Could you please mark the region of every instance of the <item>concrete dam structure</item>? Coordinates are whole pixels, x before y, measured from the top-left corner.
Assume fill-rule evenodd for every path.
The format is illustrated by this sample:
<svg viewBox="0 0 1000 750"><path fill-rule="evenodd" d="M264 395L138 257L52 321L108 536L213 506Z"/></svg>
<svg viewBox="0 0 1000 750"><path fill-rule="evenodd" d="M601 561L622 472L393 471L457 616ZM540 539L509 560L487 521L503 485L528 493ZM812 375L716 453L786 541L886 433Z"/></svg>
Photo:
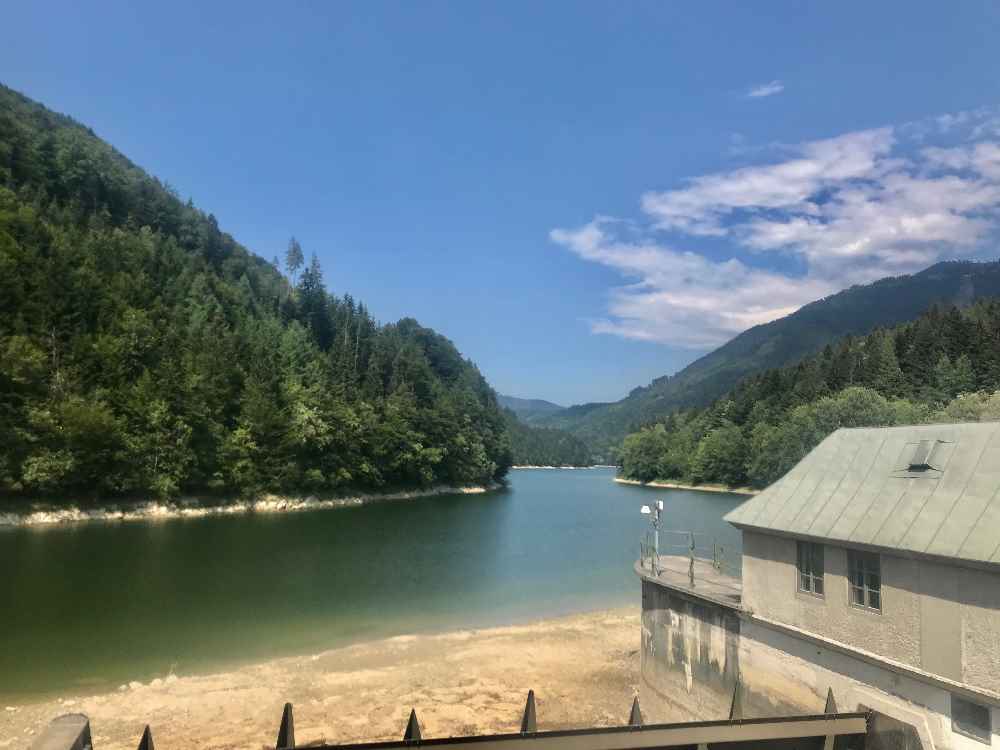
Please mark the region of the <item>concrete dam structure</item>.
<svg viewBox="0 0 1000 750"><path fill-rule="evenodd" d="M1000 746L1000 423L843 430L835 432L779 481L726 516L743 534L742 573L727 574L718 561L645 553L635 567L642 582L642 647L640 693L644 709L658 722L681 718L770 717L836 711L872 712L867 748L980 750Z"/></svg>

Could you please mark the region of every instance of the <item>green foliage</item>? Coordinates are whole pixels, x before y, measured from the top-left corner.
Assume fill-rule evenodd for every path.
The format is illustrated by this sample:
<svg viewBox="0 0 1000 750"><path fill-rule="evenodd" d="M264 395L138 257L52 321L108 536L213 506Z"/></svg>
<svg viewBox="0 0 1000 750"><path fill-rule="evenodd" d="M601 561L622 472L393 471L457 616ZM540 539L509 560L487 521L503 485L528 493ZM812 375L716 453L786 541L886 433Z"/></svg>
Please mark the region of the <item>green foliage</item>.
<svg viewBox="0 0 1000 750"><path fill-rule="evenodd" d="M743 380L729 394L705 408L680 412L624 438L620 462L623 476L644 481L663 479L692 483L747 484L761 488L781 477L831 432L842 427L880 426L941 421L1000 419L1000 393L988 395L1000 387L1000 302L986 299L966 309L933 307L917 320L887 330L879 328L863 338L848 337L795 365L766 371Z"/></svg>
<svg viewBox="0 0 1000 750"><path fill-rule="evenodd" d="M306 266L301 246L292 238L284 260L293 283L220 230L214 217L185 202L80 125L0 86L0 445L0 496L173 496L187 492L316 492L490 482L503 476L512 462L506 424L491 387L449 340L409 319L380 326L355 299L329 295L316 256Z"/></svg>
<svg viewBox="0 0 1000 750"><path fill-rule="evenodd" d="M944 313L938 332L954 331L957 337L943 342L936 332L930 345L904 351L897 345L895 353L881 340L874 340L861 368L861 358L831 345L849 336L865 336L880 327L891 327L916 318L936 304L964 303L1000 296L1000 262L942 262L914 275L886 278L869 285L853 287L810 304L784 318L749 329L673 375L660 377L647 386L636 388L623 400L609 404L583 404L532 419L532 424L564 429L585 440L596 454L605 455L630 432L662 420L678 410L701 409L736 388L742 380L769 369L786 367L831 348L835 361L825 363L822 381L800 371L793 385L803 401L853 385L867 385L892 398L913 392L899 377L913 371L915 362L920 359L929 371L943 352L954 362L967 347L978 389L986 382L1000 382L1000 351L988 345L996 332L965 324L960 314Z"/></svg>
<svg viewBox="0 0 1000 750"><path fill-rule="evenodd" d="M594 463L587 446L583 441L564 431L552 428L536 427L523 423L511 409L503 409L510 439L513 465L526 466L589 466Z"/></svg>

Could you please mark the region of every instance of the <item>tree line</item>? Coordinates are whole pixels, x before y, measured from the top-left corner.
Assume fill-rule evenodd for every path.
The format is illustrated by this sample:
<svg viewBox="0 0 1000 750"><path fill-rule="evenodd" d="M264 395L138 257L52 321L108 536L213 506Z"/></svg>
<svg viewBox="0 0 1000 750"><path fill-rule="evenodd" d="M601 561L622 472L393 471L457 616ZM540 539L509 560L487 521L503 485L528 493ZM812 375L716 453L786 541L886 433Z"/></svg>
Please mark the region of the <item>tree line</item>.
<svg viewBox="0 0 1000 750"><path fill-rule="evenodd" d="M619 457L623 476L644 481L664 478L693 484L714 483L735 486L765 487L788 471L825 437L838 428L1000 418L1000 349L1000 302L992 298L966 308L934 306L914 321L859 337L847 337L792 366L771 369L742 380L737 387L705 408L679 411L626 437Z"/></svg>
<svg viewBox="0 0 1000 750"><path fill-rule="evenodd" d="M86 128L0 86L0 446L0 496L86 499L113 496L175 496L182 493L338 492L343 490L488 483L503 477L511 462L507 427L490 385L449 340L409 319L382 326L351 295L331 296L315 254L308 263L298 241L289 241L283 270L247 251L219 227L217 221L130 162Z"/></svg>
<svg viewBox="0 0 1000 750"><path fill-rule="evenodd" d="M523 466L569 466L578 467L589 466L594 463L589 447L580 439L566 431L554 428L538 427L521 422L513 411L505 408L504 413L510 438L513 464Z"/></svg>

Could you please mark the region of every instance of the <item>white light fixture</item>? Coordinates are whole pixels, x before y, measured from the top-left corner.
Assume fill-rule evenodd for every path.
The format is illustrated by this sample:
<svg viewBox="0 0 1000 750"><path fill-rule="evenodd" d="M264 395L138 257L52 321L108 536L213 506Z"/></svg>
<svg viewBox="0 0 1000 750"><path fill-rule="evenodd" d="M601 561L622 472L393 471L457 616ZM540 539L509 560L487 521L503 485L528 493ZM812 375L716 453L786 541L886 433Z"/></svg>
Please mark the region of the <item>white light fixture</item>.
<svg viewBox="0 0 1000 750"><path fill-rule="evenodd" d="M641 508L641 513L647 515L651 514L652 512L651 508L647 505L643 505Z"/></svg>

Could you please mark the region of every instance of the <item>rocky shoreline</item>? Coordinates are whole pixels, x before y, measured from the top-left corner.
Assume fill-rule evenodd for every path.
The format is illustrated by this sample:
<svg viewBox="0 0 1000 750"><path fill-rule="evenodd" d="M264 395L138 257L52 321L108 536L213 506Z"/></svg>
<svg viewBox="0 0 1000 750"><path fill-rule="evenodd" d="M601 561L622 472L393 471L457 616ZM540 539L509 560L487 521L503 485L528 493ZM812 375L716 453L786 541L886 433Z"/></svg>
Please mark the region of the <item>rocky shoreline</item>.
<svg viewBox="0 0 1000 750"><path fill-rule="evenodd" d="M0 513L0 527L30 527L92 522L118 522L162 520L251 513L277 513L352 507L378 502L396 501L448 494L481 494L497 489L501 485L458 487L441 486L424 489L328 498L266 495L254 500L235 500L231 502L208 504L191 497L174 502L152 501L89 509L76 506L60 507L37 506L23 511Z"/></svg>
<svg viewBox="0 0 1000 750"><path fill-rule="evenodd" d="M576 470L600 468L615 468L614 466L606 465L598 465L578 466L562 465L558 466L552 465L517 465L509 467L513 470L537 469L560 470Z"/></svg>
<svg viewBox="0 0 1000 750"><path fill-rule="evenodd" d="M615 477L614 481L620 483L653 488L674 489L708 492L747 495L755 495L759 493L759 490L745 487L729 487L718 485L694 485L670 482L660 481L641 482L641 481Z"/></svg>

